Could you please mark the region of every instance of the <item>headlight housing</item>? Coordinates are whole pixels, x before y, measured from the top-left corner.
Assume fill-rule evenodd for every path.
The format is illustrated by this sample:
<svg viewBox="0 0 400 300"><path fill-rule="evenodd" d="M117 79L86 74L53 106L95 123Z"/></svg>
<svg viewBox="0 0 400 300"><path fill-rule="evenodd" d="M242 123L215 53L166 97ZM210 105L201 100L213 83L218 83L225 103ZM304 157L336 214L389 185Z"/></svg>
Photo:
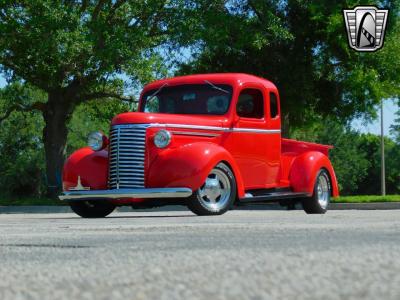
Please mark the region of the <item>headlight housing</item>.
<svg viewBox="0 0 400 300"><path fill-rule="evenodd" d="M164 148L168 146L170 144L171 140L172 137L170 132L166 130L162 129L157 132L154 137L154 144L159 148Z"/></svg>
<svg viewBox="0 0 400 300"><path fill-rule="evenodd" d="M107 139L104 134L103 134L100 132L93 132L88 135L88 145L92 150L97 151L98 151L106 147L107 143Z"/></svg>

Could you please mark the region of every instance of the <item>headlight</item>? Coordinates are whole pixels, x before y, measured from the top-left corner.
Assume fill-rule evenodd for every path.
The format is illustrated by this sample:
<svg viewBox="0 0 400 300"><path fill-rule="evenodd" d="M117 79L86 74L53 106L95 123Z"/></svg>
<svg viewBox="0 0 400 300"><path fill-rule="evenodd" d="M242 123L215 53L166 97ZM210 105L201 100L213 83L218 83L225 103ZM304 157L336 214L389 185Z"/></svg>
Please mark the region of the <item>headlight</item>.
<svg viewBox="0 0 400 300"><path fill-rule="evenodd" d="M159 130L154 137L154 144L159 148L164 148L168 146L170 144L171 140L171 134L169 131L165 130L161 129L163 130Z"/></svg>
<svg viewBox="0 0 400 300"><path fill-rule="evenodd" d="M93 149L94 151L98 151L102 149L106 146L106 138L102 133L98 132L93 132L89 134L88 139L88 143L89 147Z"/></svg>

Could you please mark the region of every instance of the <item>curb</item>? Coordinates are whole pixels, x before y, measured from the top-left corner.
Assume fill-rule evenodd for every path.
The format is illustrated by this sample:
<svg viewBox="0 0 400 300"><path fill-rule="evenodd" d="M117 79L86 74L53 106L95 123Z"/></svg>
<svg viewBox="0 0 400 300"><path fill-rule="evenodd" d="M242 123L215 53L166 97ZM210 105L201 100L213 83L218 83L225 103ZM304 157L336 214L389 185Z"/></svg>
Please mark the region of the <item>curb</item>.
<svg viewBox="0 0 400 300"><path fill-rule="evenodd" d="M332 203L332 201L329 205L328 210L393 210L400 209L400 202L381 202L359 203ZM240 206L235 208L235 210L287 210L287 208L275 203L261 203L257 204L247 205ZM296 203L296 210L302 210L302 207L300 203Z"/></svg>
<svg viewBox="0 0 400 300"><path fill-rule="evenodd" d="M73 213L69 206L0 206L0 214L35 214L58 213ZM400 202L373 202L371 203L330 203L328 209L331 210L391 210L400 209ZM134 210L129 206L123 206L116 209L117 212L147 212L154 211L152 212L162 211L187 211L187 208L183 206L171 205L172 206L167 206L149 209L138 209ZM235 207L234 210L286 210L286 208L274 203L269 204L258 204ZM301 210L301 206L296 204L296 209Z"/></svg>
<svg viewBox="0 0 400 300"><path fill-rule="evenodd" d="M69 206L0 206L0 214L36 214L57 213L73 213ZM129 206L124 206L116 208L115 212L139 212L162 211L187 211L186 207L180 206L170 205L172 206L167 206L163 207L148 209L138 209L134 210Z"/></svg>
<svg viewBox="0 0 400 300"><path fill-rule="evenodd" d="M371 202L369 203L330 203L329 206L329 210L389 210L400 209L400 202Z"/></svg>
<svg viewBox="0 0 400 300"><path fill-rule="evenodd" d="M52 213L68 213L72 212L69 206L0 206L0 214L17 214L26 213L33 214Z"/></svg>

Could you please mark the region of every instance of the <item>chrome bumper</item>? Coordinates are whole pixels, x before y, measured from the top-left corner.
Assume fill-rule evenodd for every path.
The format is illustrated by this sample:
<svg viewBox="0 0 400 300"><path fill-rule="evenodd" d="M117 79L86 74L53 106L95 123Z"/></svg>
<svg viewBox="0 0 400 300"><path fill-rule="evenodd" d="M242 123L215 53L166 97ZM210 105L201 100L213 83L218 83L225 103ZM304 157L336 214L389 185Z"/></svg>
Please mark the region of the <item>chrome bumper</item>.
<svg viewBox="0 0 400 300"><path fill-rule="evenodd" d="M126 189L104 190L82 190L64 191L59 197L60 200L92 200L113 199L136 198L184 198L188 197L192 195L192 190L188 188L146 188L142 189L140 188L138 189Z"/></svg>

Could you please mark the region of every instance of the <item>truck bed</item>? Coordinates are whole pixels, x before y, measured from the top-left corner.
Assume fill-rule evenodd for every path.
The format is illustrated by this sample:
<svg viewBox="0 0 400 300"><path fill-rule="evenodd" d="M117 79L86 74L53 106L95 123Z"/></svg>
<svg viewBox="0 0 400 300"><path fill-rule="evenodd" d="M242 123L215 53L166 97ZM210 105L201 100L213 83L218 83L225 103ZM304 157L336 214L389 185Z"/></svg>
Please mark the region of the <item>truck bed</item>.
<svg viewBox="0 0 400 300"><path fill-rule="evenodd" d="M291 156L290 153L294 154L296 156L304 152L309 151L317 151L321 152L327 156L328 156L329 152L329 150L333 148L333 146L314 143L294 140L282 138L282 155Z"/></svg>
<svg viewBox="0 0 400 300"><path fill-rule="evenodd" d="M282 138L281 143L281 158L280 181L280 187L286 187L290 186L289 175L291 168L293 162L294 162L295 158L305 152L312 151L317 151L322 153L327 156L329 151L333 146L314 143Z"/></svg>

